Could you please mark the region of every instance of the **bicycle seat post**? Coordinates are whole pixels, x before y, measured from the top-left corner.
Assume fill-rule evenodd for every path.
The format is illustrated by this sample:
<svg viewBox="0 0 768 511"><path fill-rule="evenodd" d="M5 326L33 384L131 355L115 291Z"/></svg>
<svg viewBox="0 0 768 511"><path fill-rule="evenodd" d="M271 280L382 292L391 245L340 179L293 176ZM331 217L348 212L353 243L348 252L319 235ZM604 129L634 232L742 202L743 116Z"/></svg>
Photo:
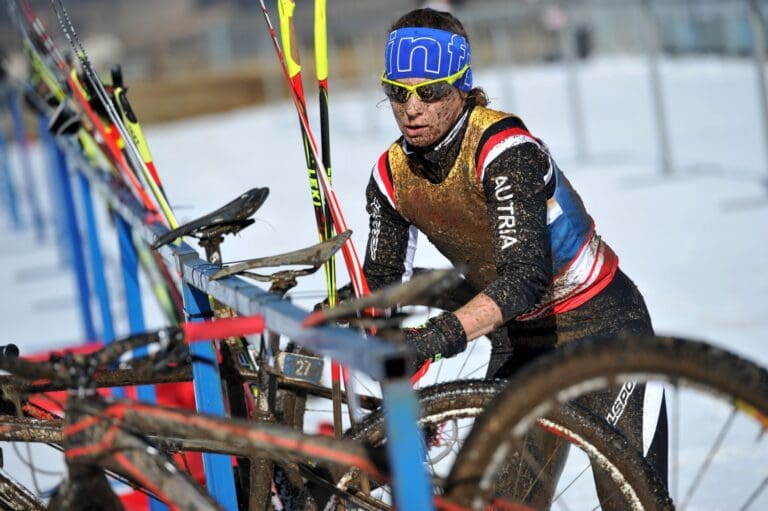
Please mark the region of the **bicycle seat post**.
<svg viewBox="0 0 768 511"><path fill-rule="evenodd" d="M209 262L218 266L222 265L221 246L224 240L224 236L221 234L212 234L214 235L201 237L199 243L204 249L206 254L206 258Z"/></svg>

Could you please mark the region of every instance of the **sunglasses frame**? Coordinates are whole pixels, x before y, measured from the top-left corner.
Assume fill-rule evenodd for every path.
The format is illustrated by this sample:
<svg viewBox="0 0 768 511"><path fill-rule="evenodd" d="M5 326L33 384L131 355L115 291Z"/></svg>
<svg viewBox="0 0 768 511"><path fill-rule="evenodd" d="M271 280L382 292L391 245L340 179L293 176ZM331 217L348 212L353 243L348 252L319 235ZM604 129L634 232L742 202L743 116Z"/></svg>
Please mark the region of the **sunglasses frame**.
<svg viewBox="0 0 768 511"><path fill-rule="evenodd" d="M470 66L467 64L455 73L446 77L426 81L411 85L406 84L393 80L387 79L385 70L382 74L381 79L382 86L386 85L390 85L406 90L405 100L401 101L387 93L385 89L385 95L391 100L403 104L407 102L411 95L415 95L419 101L427 103L435 102L444 98L447 94L431 100L427 100L423 99L418 90L423 87L429 86L438 83L444 82L451 86L468 71Z"/></svg>

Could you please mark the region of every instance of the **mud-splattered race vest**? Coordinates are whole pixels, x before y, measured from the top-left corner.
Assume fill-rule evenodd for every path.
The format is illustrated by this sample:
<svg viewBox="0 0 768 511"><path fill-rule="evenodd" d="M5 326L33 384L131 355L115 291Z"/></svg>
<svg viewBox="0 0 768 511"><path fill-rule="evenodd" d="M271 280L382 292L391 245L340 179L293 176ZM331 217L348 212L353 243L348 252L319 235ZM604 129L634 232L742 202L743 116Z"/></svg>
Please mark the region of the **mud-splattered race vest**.
<svg viewBox="0 0 768 511"><path fill-rule="evenodd" d="M397 212L424 233L437 249L455 265L464 265L466 278L475 289L482 290L497 277L493 254L488 208L482 184L486 167L503 152L523 143L533 143L548 152L544 145L523 128L509 128L485 140L482 147L478 147L485 131L492 125L511 115L476 106L472 111L458 157L444 180L436 185L418 175L411 167L401 145L395 142L381 157L375 170L375 179ZM610 283L618 266L618 258L596 233L594 224L578 195L550 156L550 168L545 177L545 184L555 180L554 193L547 199L547 229L551 247L553 276L552 282L533 310L518 316L516 320L527 320L574 309L596 295Z"/></svg>

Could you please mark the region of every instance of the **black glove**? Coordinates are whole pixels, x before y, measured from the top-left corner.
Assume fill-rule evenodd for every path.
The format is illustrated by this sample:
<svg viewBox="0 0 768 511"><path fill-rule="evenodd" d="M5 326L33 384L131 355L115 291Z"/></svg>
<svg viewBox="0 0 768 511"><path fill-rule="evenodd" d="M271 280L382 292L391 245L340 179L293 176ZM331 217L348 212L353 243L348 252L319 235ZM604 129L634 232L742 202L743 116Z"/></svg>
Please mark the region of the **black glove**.
<svg viewBox="0 0 768 511"><path fill-rule="evenodd" d="M420 368L427 360L436 361L442 358L450 358L465 350L468 342L465 330L458 319L453 313L446 312L432 318L423 325L416 328L407 328L403 330L405 342L415 351L414 367L412 372Z"/></svg>

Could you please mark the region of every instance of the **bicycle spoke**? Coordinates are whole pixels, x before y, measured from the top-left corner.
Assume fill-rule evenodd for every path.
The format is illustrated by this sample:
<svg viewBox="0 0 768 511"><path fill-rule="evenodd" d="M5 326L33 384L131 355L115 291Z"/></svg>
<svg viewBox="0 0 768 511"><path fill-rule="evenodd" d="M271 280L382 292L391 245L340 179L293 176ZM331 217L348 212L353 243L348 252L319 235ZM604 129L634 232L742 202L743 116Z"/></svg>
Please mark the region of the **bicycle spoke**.
<svg viewBox="0 0 768 511"><path fill-rule="evenodd" d="M680 508L682 511L686 508L691 499L693 494L703 478L706 472L720 448L725 437L737 415L737 411L734 407L731 412L710 449L704 462L698 470L681 503Z"/></svg>
<svg viewBox="0 0 768 511"><path fill-rule="evenodd" d="M356 385L359 385L368 395L373 396L380 396L381 394L380 392L376 392L370 389L361 378L357 376L353 376L354 379L356 383Z"/></svg>
<svg viewBox="0 0 768 511"><path fill-rule="evenodd" d="M557 502L560 497L579 480L581 476L587 472L591 468L591 464L587 464L559 493L557 493L553 499L553 502Z"/></svg>
<svg viewBox="0 0 768 511"><path fill-rule="evenodd" d="M752 504L759 496L762 492L768 485L768 477L765 477L762 482L750 495L744 505L743 505L738 509L743 510L747 510Z"/></svg>
<svg viewBox="0 0 768 511"><path fill-rule="evenodd" d="M679 476L681 464L680 459L680 448L681 420L682 414L680 408L680 390L677 384L674 384L674 392L670 392L670 403L674 402L670 416L672 417L672 425L670 434L668 454L670 458L669 461L672 467L670 478L669 486L671 494L675 496L680 495L680 478Z"/></svg>
<svg viewBox="0 0 768 511"><path fill-rule="evenodd" d="M543 465L540 465L526 445L521 455L521 458L531 472L531 473L536 475L532 480L521 500L525 502L531 494L537 482L542 480L545 484L549 478L546 476L545 471L550 465L555 455L554 451L550 454Z"/></svg>
<svg viewBox="0 0 768 511"><path fill-rule="evenodd" d="M476 341L471 343L471 346L465 357L461 366L458 372L458 378L464 378L463 372L472 356L477 346L478 342Z"/></svg>
<svg viewBox="0 0 768 511"><path fill-rule="evenodd" d="M463 376L466 378L473 378L477 376L474 376L483 369L487 368L489 364L488 363L484 363L476 368L471 372Z"/></svg>

